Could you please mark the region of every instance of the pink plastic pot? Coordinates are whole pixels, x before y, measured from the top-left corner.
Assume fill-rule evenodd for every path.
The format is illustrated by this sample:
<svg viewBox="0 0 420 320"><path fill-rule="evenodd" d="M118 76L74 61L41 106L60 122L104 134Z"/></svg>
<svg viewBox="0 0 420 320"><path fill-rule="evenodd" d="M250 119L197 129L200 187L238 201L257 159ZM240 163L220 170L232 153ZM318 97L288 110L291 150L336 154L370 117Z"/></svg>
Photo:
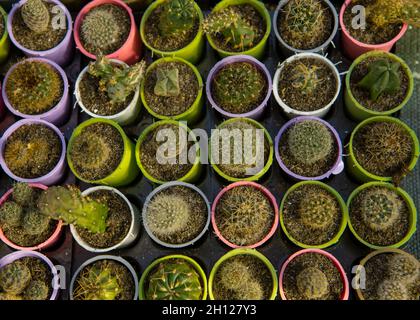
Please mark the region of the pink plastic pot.
<svg viewBox="0 0 420 320"><path fill-rule="evenodd" d="M373 45L371 44L366 44L354 39L346 28L344 24L344 13L346 9L353 0L346 0L342 6L340 11L339 20L340 25L341 29L342 41L342 47L348 57L355 59L359 56L366 52L374 50L380 50L389 52L397 41L404 35L408 28L408 24L404 24L399 34L394 38L386 43Z"/></svg>
<svg viewBox="0 0 420 320"><path fill-rule="evenodd" d="M285 271L290 262L297 257L303 254L310 253L316 253L321 254L330 259L333 263L340 273L343 284L343 290L340 297L340 300L349 300L349 283L344 269L338 260L331 254L326 251L318 249L303 249L291 255L283 264L280 271L279 276L279 289L280 295L282 300L287 300L283 287L283 279Z"/></svg>
<svg viewBox="0 0 420 320"><path fill-rule="evenodd" d="M136 26L135 19L130 7L120 0L94 0L87 4L79 13L76 18L74 26L74 38L76 43L76 47L86 56L95 60L96 56L85 49L81 43L79 31L81 25L84 18L89 11L95 7L105 4L113 4L124 8L130 16L131 24L131 29L126 41L120 49L106 56L108 59L117 59L125 62L128 64L133 64L138 61L141 56L141 42L138 28Z"/></svg>
<svg viewBox="0 0 420 320"><path fill-rule="evenodd" d="M257 183L249 181L240 181L231 184L221 190L213 202L211 210L211 221L214 231L216 235L223 243L232 248L255 248L261 246L271 238L275 232L277 228L279 220L278 207L277 202L275 198L271 192L263 186ZM269 199L274 210L274 215L275 215L272 227L267 235L263 239L256 243L252 245L246 246L239 246L230 242L225 238L223 236L217 226L215 216L216 212L216 208L219 201L226 191L239 186L251 186L263 192L265 196Z"/></svg>
<svg viewBox="0 0 420 320"><path fill-rule="evenodd" d="M43 250L48 248L52 246L59 240L62 230L63 224L60 220L57 225L56 229L50 237L44 242L36 246L32 247L23 247L19 246L12 242L6 237L1 228L0 229L0 238L5 244L14 249L19 250L28 251L39 250ZM13 188L7 191L0 199L0 208L9 198L13 192ZM48 187L44 185L36 183L31 183L30 186L34 188L37 188L45 191Z"/></svg>

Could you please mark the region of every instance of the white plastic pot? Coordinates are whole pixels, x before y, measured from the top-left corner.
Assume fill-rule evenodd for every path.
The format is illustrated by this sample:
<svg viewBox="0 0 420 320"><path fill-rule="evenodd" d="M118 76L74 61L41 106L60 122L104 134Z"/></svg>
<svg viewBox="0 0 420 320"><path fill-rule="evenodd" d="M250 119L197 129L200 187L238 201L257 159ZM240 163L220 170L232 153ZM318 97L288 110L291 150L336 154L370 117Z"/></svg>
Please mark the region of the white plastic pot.
<svg viewBox="0 0 420 320"><path fill-rule="evenodd" d="M326 115L334 104L340 92L341 88L341 78L339 72L334 64L330 60L323 56L319 54L313 53L301 53L290 57L281 64L276 71L274 76L273 83L273 90L274 96L277 102L283 110L286 115L289 119L299 116L313 116L322 118ZM313 58L321 60L329 66L333 72L337 83L337 87L336 92L333 98L328 104L321 108L317 110L313 111L302 111L296 110L288 106L280 97L278 89L279 81L281 73L286 64L288 64L297 60L303 59L305 58Z"/></svg>
<svg viewBox="0 0 420 320"><path fill-rule="evenodd" d="M96 191L102 190L111 191L117 194L126 202L130 209L131 215L131 224L128 232L124 239L119 243L111 247L105 248L95 248L89 245L78 233L76 228L72 225L70 225L70 229L73 237L79 245L89 252L99 253L103 253L111 251L117 249L121 249L128 246L135 241L139 233L141 221L140 220L140 213L136 207L118 190L114 188L106 186L97 186L88 189L81 193L84 197Z"/></svg>
<svg viewBox="0 0 420 320"><path fill-rule="evenodd" d="M136 90L134 96L132 100L126 108L120 112L114 115L107 116L96 114L87 109L83 103L82 100L79 87L80 86L80 82L84 75L88 70L88 65L80 72L75 85L75 91L74 93L78 104L85 113L94 118L100 118L112 120L116 122L121 125L127 125L133 123L136 119L139 113L141 108L140 89L140 83ZM122 65L129 66L123 62L115 59L110 59L111 62Z"/></svg>

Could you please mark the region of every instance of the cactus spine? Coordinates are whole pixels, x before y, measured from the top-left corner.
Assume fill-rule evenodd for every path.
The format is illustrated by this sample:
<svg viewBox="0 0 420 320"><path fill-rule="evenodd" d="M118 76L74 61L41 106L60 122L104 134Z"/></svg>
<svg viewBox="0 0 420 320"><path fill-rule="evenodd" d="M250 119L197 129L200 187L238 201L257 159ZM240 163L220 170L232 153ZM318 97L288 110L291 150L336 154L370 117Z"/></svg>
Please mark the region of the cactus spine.
<svg viewBox="0 0 420 320"><path fill-rule="evenodd" d="M195 20L197 16L197 12L194 7L195 3L193 0L167 0L163 5L163 11L160 16L159 27L160 34L163 36L172 36L181 33L185 32L192 28Z"/></svg>
<svg viewBox="0 0 420 320"><path fill-rule="evenodd" d="M419 277L420 271L420 265L418 261L415 257L408 254L394 254L391 258L389 262L388 269L389 277L393 280L400 281L406 283L410 283L414 281Z"/></svg>
<svg viewBox="0 0 420 320"><path fill-rule="evenodd" d="M0 269L0 288L5 292L9 294L18 295L22 293L29 284L31 280L31 272L29 268L25 264L18 260L17 260Z"/></svg>
<svg viewBox="0 0 420 320"><path fill-rule="evenodd" d="M0 208L0 225L14 227L19 227L22 223L22 221L24 216L24 212L22 207L18 204L12 201L6 201Z"/></svg>
<svg viewBox="0 0 420 320"><path fill-rule="evenodd" d="M333 222L338 210L337 202L332 195L314 192L309 192L311 193L305 195L301 200L298 207L298 211L304 225L314 229L323 229L329 226Z"/></svg>
<svg viewBox="0 0 420 320"><path fill-rule="evenodd" d="M38 280L34 280L30 282L28 287L27 287L23 293L23 296L25 300L46 300L48 299L49 289L47 285L43 282Z"/></svg>
<svg viewBox="0 0 420 320"><path fill-rule="evenodd" d="M329 290L329 286L328 281L326 276L320 269L313 267L309 267L304 269L297 275L296 279L296 283L298 290L302 295L308 299L319 299L328 294Z"/></svg>
<svg viewBox="0 0 420 320"><path fill-rule="evenodd" d="M175 68L168 70L157 68L156 70L157 80L154 89L154 94L159 96L168 97L173 96L177 96L180 94L179 77L179 72L177 68Z"/></svg>
<svg viewBox="0 0 420 320"><path fill-rule="evenodd" d="M38 235L48 230L50 222L50 218L36 210L33 209L25 213L22 224L22 227L25 233L29 235Z"/></svg>
<svg viewBox="0 0 420 320"><path fill-rule="evenodd" d="M15 183L13 187L13 191L12 195L15 202L21 206L25 206L33 202L35 197L35 192L33 188L28 185L30 184L24 183Z"/></svg>
<svg viewBox="0 0 420 320"><path fill-rule="evenodd" d="M381 300L408 300L409 296L408 291L406 287L403 282L392 280L385 280L379 284L377 291L377 295L380 301Z"/></svg>
<svg viewBox="0 0 420 320"><path fill-rule="evenodd" d="M324 79L319 78L317 71L321 68L319 66L313 65L309 67L305 64L299 61L293 70L292 83L293 87L301 90L305 94L312 94L324 81Z"/></svg>
<svg viewBox="0 0 420 320"><path fill-rule="evenodd" d="M28 0L21 6L21 15L24 22L27 27L32 31L36 33L41 33L47 31L50 20L50 15L47 7L42 0Z"/></svg>

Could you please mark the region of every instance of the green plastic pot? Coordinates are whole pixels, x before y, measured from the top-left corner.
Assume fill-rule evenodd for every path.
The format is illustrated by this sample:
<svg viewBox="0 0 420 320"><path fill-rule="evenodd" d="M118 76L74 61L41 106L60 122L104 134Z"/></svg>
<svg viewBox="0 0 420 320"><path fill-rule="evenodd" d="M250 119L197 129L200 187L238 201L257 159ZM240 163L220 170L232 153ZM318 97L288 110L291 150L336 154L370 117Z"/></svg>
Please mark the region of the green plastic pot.
<svg viewBox="0 0 420 320"><path fill-rule="evenodd" d="M145 26L148 19L155 9L167 0L156 0L150 4L144 13L141 20L140 29L140 35L143 42L147 48L151 50L153 54L155 54L160 57L177 57L185 59L194 64L196 64L200 59L204 50L205 42L202 27L202 23L204 19L203 14L199 6L195 2L195 8L198 14L199 18L199 28L197 34L193 40L187 45L181 49L174 51L162 51L152 47L147 41L145 34Z"/></svg>
<svg viewBox="0 0 420 320"><path fill-rule="evenodd" d="M270 261L261 253L254 249L246 248L241 248L239 249L235 249L228 252L224 255L216 262L211 271L209 278L209 282L208 287L210 300L215 300L213 293L213 285L214 279L219 268L222 263L232 257L239 255L251 255L257 258L263 262L267 267L271 273L272 281L272 291L269 300L273 300L276 298L278 289L278 278L275 269Z"/></svg>
<svg viewBox="0 0 420 320"><path fill-rule="evenodd" d="M400 125L407 130L413 141L414 146L414 150L413 154L412 159L409 164L407 170L412 171L416 165L420 153L419 148L419 142L415 132L408 126L400 120L392 117L386 116L379 116L375 117L369 118L358 124L351 134L350 141L347 148L348 150L348 157L346 157L346 166L350 174L356 179L361 182L380 181L386 181L390 182L394 179L391 177L384 177L373 174L364 169L357 161L353 151L353 145L354 137L357 131L368 124L376 122L391 122L396 123Z"/></svg>
<svg viewBox="0 0 420 320"><path fill-rule="evenodd" d="M264 134L265 138L269 142L270 148L269 156L265 165L261 171L257 174L246 178L238 178L232 177L224 173L219 167L219 166L212 161L211 150L211 143L209 143L209 160L213 169L224 179L231 182L244 181L258 181L270 168L273 162L273 157L274 153L273 142L271 137L268 131L258 122L252 119L248 118L231 118L221 123L216 129L221 129L227 124L239 121L245 121L253 125L259 129L264 130Z"/></svg>
<svg viewBox="0 0 420 320"><path fill-rule="evenodd" d="M405 106L411 97L413 93L414 87L414 82L413 75L410 69L406 63L399 57L393 54L388 52L380 51L377 50L368 52L358 57L352 64L346 76L345 82L346 86L344 98L345 106L348 113L353 119L360 121L376 116L386 116L394 114ZM356 100L351 91L350 82L351 75L355 67L363 61L370 57L384 57L400 63L409 80L408 85L408 89L407 94L405 98L401 104L394 108L390 110L381 112L371 110L365 107Z"/></svg>
<svg viewBox="0 0 420 320"><path fill-rule="evenodd" d="M0 13L2 17L4 25L4 31L2 36L0 39L0 64L4 62L7 58L9 53L10 47L10 42L6 25L7 25L7 14L5 10L0 5Z"/></svg>
<svg viewBox="0 0 420 320"><path fill-rule="evenodd" d="M202 300L206 300L208 292L207 283L207 278L201 266L193 259L187 256L183 255L170 255L157 259L150 264L145 270L140 279L139 286L139 300L146 300L146 295L145 293L146 289L146 285L145 283L150 272L160 263L167 260L172 259L181 259L185 260L192 265L199 275L202 281L203 291Z"/></svg>
<svg viewBox="0 0 420 320"><path fill-rule="evenodd" d="M184 59L177 57L165 57L157 60L150 65L147 69L145 79L148 73L162 63L171 62L180 62L185 64L189 66L193 71L196 76L198 82L199 88L198 94L195 100L191 106L184 112L178 115L174 116L167 116L161 115L153 111L146 101L145 94L145 81L142 81L141 86L141 99L144 106L149 113L154 117L163 120L170 120L168 119L176 120L185 121L189 123L195 123L199 118L202 112L204 100L203 95L203 81L201 76L197 68L192 64Z"/></svg>
<svg viewBox="0 0 420 320"><path fill-rule="evenodd" d="M271 20L270 15L264 4L260 1L254 0L222 0L214 7L213 11L217 11L225 8L232 5L238 5L249 4L253 6L259 13L263 18L266 23L266 31L263 37L259 43L252 48L248 50L240 52L231 52L225 51L217 47L216 43L215 43L210 35L206 34L207 39L212 48L217 51L219 55L223 58L228 56L237 55L249 55L254 57L258 59L262 58L264 54L266 45L271 31Z"/></svg>
<svg viewBox="0 0 420 320"><path fill-rule="evenodd" d="M149 174L141 162L140 157L140 151L141 145L146 138L148 134L156 128L162 125L169 124L177 125L181 126L187 130L187 133L193 137L195 142L197 142L196 138L194 134L184 123L173 120L162 120L154 123L147 127L138 138L135 149L135 154L137 165L140 169L143 175L149 180L154 183L159 184L163 184L169 181L159 180ZM195 182L201 174L200 151L197 143L197 147L196 158L189 172L185 175L176 181L189 182Z"/></svg>
<svg viewBox="0 0 420 320"><path fill-rule="evenodd" d="M352 233L357 240L361 243L368 247L373 249L394 248L398 248L402 246L409 241L416 231L417 217L417 211L413 200L409 194L401 188L395 186L389 183L383 182L370 182L360 186L353 191L350 195L347 201L347 205L348 209L347 213L348 217L347 217L349 228ZM350 206L352 201L359 193L368 188L377 186L385 187L394 191L403 198L409 209L409 228L407 234L398 242L394 244L387 246L380 246L372 244L366 241L360 237L354 229L351 222L350 215Z"/></svg>
<svg viewBox="0 0 420 320"><path fill-rule="evenodd" d="M120 126L115 122L111 120L98 118L93 118L85 121L75 128L69 141L67 152L67 158L68 164L72 172L78 179L91 184L98 184L107 185L115 187L129 184L139 175L139 170L136 164L134 153L135 147L132 141L128 137ZM75 138L80 135L83 129L95 123L103 123L111 125L118 130L124 142L124 150L121 162L113 172L105 178L93 181L87 180L83 178L77 173L71 160L70 153Z"/></svg>
<svg viewBox="0 0 420 320"><path fill-rule="evenodd" d="M280 224L283 231L289 240L298 246L302 248L309 249L313 248L322 249L329 247L337 243L340 239L346 228L348 219L348 210L345 202L339 193L335 189L331 187L326 184L319 181L302 181L295 184L288 189L286 193L281 202L279 211L280 217ZM339 203L341 210L342 214L342 218L339 229L337 233L330 241L317 245L308 245L298 241L290 235L285 226L283 218L283 214L284 206L288 196L295 190L304 185L316 185L326 190L330 193L336 198Z"/></svg>

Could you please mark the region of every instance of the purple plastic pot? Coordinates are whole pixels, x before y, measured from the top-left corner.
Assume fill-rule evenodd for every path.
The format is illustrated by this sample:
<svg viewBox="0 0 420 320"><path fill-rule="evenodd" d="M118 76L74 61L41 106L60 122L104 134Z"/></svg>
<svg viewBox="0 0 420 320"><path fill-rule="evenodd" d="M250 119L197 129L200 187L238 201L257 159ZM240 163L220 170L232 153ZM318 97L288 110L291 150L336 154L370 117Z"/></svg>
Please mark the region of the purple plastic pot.
<svg viewBox="0 0 420 320"><path fill-rule="evenodd" d="M56 4L64 13L66 17L67 23L67 31L65 36L61 42L55 47L51 49L44 51L36 51L28 49L24 47L15 39L12 28L12 23L14 15L18 8L19 8L28 0L22 0L13 6L8 16L7 28L10 38L14 45L23 52L26 56L31 57L39 57L49 59L53 61L62 66L66 65L70 62L73 57L74 49L75 48L72 35L72 19L70 14L66 7L58 0L46 0L50 3Z"/></svg>
<svg viewBox="0 0 420 320"><path fill-rule="evenodd" d="M22 258L29 257L33 257L42 260L49 267L52 274L52 293L49 300L54 300L57 298L59 289L58 272L56 268L49 258L42 254L38 252L32 251L17 251L7 255L0 259L0 269L9 264L13 262Z"/></svg>
<svg viewBox="0 0 420 320"><path fill-rule="evenodd" d="M206 94L211 106L224 116L230 118L234 118L245 117L249 118L256 119L260 118L264 111L268 103L272 90L272 81L271 76L268 70L263 63L251 56L245 55L237 55L233 56L230 56L223 59L213 66L208 75L206 83ZM246 113L240 114L235 114L225 111L213 100L211 86L214 77L218 72L222 68L226 65L237 62L247 62L251 63L256 66L265 74L267 81L267 92L265 97L261 104L251 111Z"/></svg>
<svg viewBox="0 0 420 320"><path fill-rule="evenodd" d="M338 132L327 122L317 117L309 116L300 116L290 120L282 126L280 130L275 139L275 152L276 158L278 163L281 168L287 175L296 180L322 180L328 178L332 175L337 175L341 173L344 168L344 164L342 160L342 144ZM284 132L290 127L296 123L301 122L307 120L313 120L318 121L325 125L333 133L338 147L338 151L336 160L333 166L327 172L322 175L314 177L306 177L296 174L287 168L281 158L279 150L279 146L280 140Z"/></svg>
<svg viewBox="0 0 420 320"><path fill-rule="evenodd" d="M63 177L65 173L66 167L65 161L66 149L66 145L65 141L64 136L59 129L50 123L42 120L30 119L24 119L15 123L8 128L0 140L0 164L6 174L11 178L16 181L30 183L38 183L43 184L48 186L53 185L60 181ZM62 149L59 161L53 169L48 173L44 176L32 179L25 179L17 176L11 172L6 163L3 154L4 154L4 150L7 140L13 132L17 130L20 127L26 124L42 124L52 129L59 137L62 145Z"/></svg>
<svg viewBox="0 0 420 320"><path fill-rule="evenodd" d="M1 81L0 83L0 120L2 119L5 112L5 107L3 97L1 90Z"/></svg>
<svg viewBox="0 0 420 320"><path fill-rule="evenodd" d="M55 125L62 125L68 118L70 114L71 108L70 103L69 88L69 84L68 79L63 69L58 65L54 62L46 59L40 58L29 58L12 66L7 73L5 77L3 82L2 93L5 105L12 113L19 117L27 119L37 119L44 120L51 123ZM10 102L7 96L6 87L7 81L10 74L19 64L26 62L27 61L41 61L50 65L58 71L63 81L63 93L60 101L52 108L48 111L42 114L34 115L27 115L20 112L15 109Z"/></svg>

